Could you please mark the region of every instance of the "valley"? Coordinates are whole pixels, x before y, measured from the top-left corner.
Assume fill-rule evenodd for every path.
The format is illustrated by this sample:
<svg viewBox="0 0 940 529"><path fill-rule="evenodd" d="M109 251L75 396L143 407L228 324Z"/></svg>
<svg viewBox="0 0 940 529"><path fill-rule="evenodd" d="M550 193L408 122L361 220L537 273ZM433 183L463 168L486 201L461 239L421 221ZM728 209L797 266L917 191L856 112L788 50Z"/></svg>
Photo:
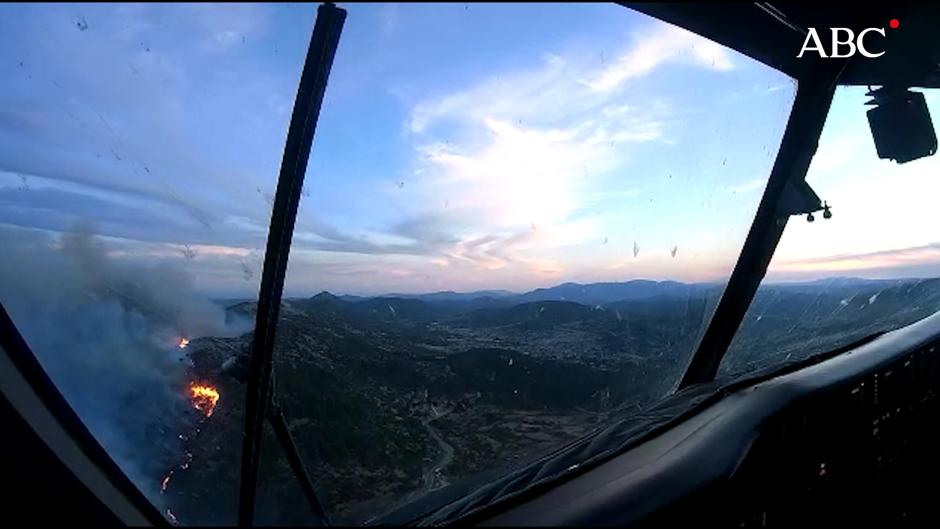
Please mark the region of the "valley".
<svg viewBox="0 0 940 529"><path fill-rule="evenodd" d="M505 473L586 435L614 419L644 410L671 390L688 361L721 293L717 286L642 282L632 296L628 287L613 288L624 300L604 298L605 288L564 288L564 294L547 292L479 298L462 296L342 298L326 293L283 301L274 354L276 393L306 465L334 524L358 524L411 501L473 488L474 484ZM879 329L909 323L940 308L940 287L935 279L887 282L850 282L762 287L722 367L722 373L734 373L831 349ZM187 523L225 523L217 513L230 512L237 490L244 394L241 384L221 373L221 363L248 348L251 335L232 338L195 337L188 348L194 374L215 381L223 395L212 417L204 425L190 471L175 477L169 500L176 515ZM308 508L271 432L263 441L262 480L258 502L259 521L274 524L310 523ZM252 302L229 306L230 313L252 314Z"/></svg>

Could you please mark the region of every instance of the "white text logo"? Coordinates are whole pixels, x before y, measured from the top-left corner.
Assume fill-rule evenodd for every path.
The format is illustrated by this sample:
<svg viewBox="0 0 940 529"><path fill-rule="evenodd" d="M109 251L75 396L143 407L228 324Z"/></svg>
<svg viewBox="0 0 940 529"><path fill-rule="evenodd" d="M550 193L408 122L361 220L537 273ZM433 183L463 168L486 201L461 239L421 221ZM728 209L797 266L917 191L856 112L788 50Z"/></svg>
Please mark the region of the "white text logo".
<svg viewBox="0 0 940 529"><path fill-rule="evenodd" d="M830 45L827 49L815 28L810 28L797 58L802 58L806 52L815 52L822 58L848 58L854 56L856 52L868 58L876 58L884 55L885 51L875 52L871 51L866 45L866 38L873 33L883 38L887 36L884 28L868 28L863 30L856 36L852 28L835 27L830 29ZM893 19L888 23L892 29L896 29L899 25L898 19Z"/></svg>

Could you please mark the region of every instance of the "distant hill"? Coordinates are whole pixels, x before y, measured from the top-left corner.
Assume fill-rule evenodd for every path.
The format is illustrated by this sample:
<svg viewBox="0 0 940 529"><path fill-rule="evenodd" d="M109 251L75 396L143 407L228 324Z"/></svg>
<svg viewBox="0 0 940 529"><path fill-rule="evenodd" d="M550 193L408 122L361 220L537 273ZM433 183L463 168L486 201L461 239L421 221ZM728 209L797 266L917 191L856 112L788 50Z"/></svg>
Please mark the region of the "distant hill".
<svg viewBox="0 0 940 529"><path fill-rule="evenodd" d="M658 281L637 279L623 282L609 282L583 283L569 282L519 293L498 289L467 292L444 291L416 294L390 293L373 296L349 295L335 295L325 291L310 298L290 298L294 300L303 299L314 299L320 296L328 296L344 302L357 303L379 298L423 301L430 304L454 307L463 303L493 306L502 306L539 301L570 301L587 305L601 305L626 300L648 299L660 296L687 298L721 291L725 283L685 283L674 281ZM890 285L907 284L927 279L869 279L850 277L829 277L810 281L786 282L765 281L761 288L785 288L791 291L805 291L818 292L820 288L833 289L883 288ZM226 303L220 299L219 303L230 305L237 300Z"/></svg>
<svg viewBox="0 0 940 529"><path fill-rule="evenodd" d="M310 297L285 299L278 324L274 355L277 396L299 448L333 521L338 525L359 524L365 516L443 491L437 485L476 479L495 469L510 469L544 451L553 450L626 413L639 412L674 388L711 317L722 292L722 285L637 280L620 283L564 284L515 295L504 291L442 292L421 295L339 296L325 291ZM940 309L940 279L870 281L856 278L830 278L814 282L765 284L760 287L720 367L723 374L738 373L831 350L874 332L909 324ZM191 446L193 471L176 473L164 497L179 519L195 524L220 523L209 514L226 512L237 493L237 471L246 387L219 372L223 361L250 346L252 335L233 337L196 337L187 349L196 379L213 381L223 397ZM306 504L278 445L266 441L259 494L259 519L284 524L308 524ZM228 317L253 318L257 306L253 300L227 306Z"/></svg>
<svg viewBox="0 0 940 529"><path fill-rule="evenodd" d="M387 295L393 297L419 299L428 302L439 302L468 301L483 298L498 298L516 296L516 293L505 290L478 290L480 291L466 292L443 291L423 294L399 294L395 293Z"/></svg>
<svg viewBox="0 0 940 529"><path fill-rule="evenodd" d="M326 295L336 300L352 303L362 303L378 299L415 300L427 303L451 312L467 311L481 308L504 307L524 303L543 301L568 301L592 306L627 300L645 299L664 296L682 298L694 297L721 288L720 284L704 283L690 284L672 281L633 280L625 282L604 282L584 284L569 282L549 287L536 289L523 293L515 293L505 290L484 290L469 292L444 291L418 294L406 294L392 293L375 296L335 295L325 292L307 299L313 299Z"/></svg>
<svg viewBox="0 0 940 529"><path fill-rule="evenodd" d="M710 288L709 284L687 284L671 281L664 281L634 280L626 282L613 282L584 284L574 283L566 283L548 288L541 288L528 292L517 297L517 301L533 301L556 300L571 301L591 305L608 303L617 301L648 298L659 296L665 296L686 297L692 293Z"/></svg>
<svg viewBox="0 0 940 529"><path fill-rule="evenodd" d="M293 307L316 314L330 314L357 320L368 320L377 322L388 321L405 321L420 322L433 320L441 315L441 310L422 300L387 296L368 298L340 298L328 292L322 292L314 296L306 299L292 299L288 300Z"/></svg>

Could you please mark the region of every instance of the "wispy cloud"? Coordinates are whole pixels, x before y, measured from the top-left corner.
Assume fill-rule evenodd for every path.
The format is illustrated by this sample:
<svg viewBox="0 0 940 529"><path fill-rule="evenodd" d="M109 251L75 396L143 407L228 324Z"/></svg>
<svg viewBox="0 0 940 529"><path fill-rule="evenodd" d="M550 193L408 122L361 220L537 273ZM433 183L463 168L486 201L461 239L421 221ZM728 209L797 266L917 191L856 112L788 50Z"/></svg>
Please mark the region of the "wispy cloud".
<svg viewBox="0 0 940 529"><path fill-rule="evenodd" d="M353 12L335 65L308 176L309 187L296 228L291 266L322 278L321 270L349 291L369 278L407 278L416 289L535 285L536 278L590 276L588 268L629 254L634 231L646 230L643 256L669 254L652 248L679 241L662 212L679 179L708 162L709 141L679 144L716 123L699 102L709 98L672 82L675 73L727 72L741 60L701 38L613 7L620 18L587 46L566 19L545 20L564 29L556 37L504 35L494 55L456 37L434 51L411 30L435 19L399 6ZM0 65L6 81L0 92L9 108L0 111L0 223L60 230L78 219L95 220L102 236L123 238L116 251L185 260L213 285L234 277L242 284L247 261L253 270L264 241L287 122L312 18L299 17L293 6L100 6L85 11L90 29L79 31L67 10L17 8L31 14L0 38L16 61ZM381 67L357 69L374 51L356 31L371 34L387 45ZM683 180L698 193L711 180L706 176ZM667 258L669 266L697 254L684 242L678 259ZM658 271L654 264L629 270L645 276ZM606 63L596 61L596 45L610 52ZM732 141L717 128L709 140ZM714 182L720 194L730 183L725 179ZM229 263L213 272L207 263ZM660 90L660 80L677 90Z"/></svg>
<svg viewBox="0 0 940 529"><path fill-rule="evenodd" d="M554 108L565 115L568 109L559 109L548 104L570 100L570 82L563 81L570 69L567 61L553 54L544 54L541 64L537 64L524 71L506 71L484 78L477 84L453 93L422 100L411 109L408 126L412 133L423 133L430 126L442 120L471 120L480 124L489 117L500 119L515 118L527 121Z"/></svg>
<svg viewBox="0 0 940 529"><path fill-rule="evenodd" d="M850 253L793 260L779 262L775 265L782 268L789 267L802 267L825 266L837 263L845 263L848 267L857 264L866 264L870 266L878 266L920 261L927 259L940 258L940 242L920 246L861 253Z"/></svg>
<svg viewBox="0 0 940 529"><path fill-rule="evenodd" d="M585 82L592 90L603 92L615 90L625 82L648 74L661 65L670 62L676 62L721 71L731 70L734 66L728 51L720 45L678 27L661 24L652 34L637 35L634 47L626 53L620 56L615 63Z"/></svg>
<svg viewBox="0 0 940 529"><path fill-rule="evenodd" d="M792 83L779 83L767 87L763 89L763 93L770 93L777 92L783 90L792 89Z"/></svg>
<svg viewBox="0 0 940 529"><path fill-rule="evenodd" d="M283 111L297 87L237 53L222 57L196 45L231 31L254 37L264 37L269 10L266 6L97 6L80 7L90 27L79 31L68 11L24 8L16 34L4 35L10 41L6 49L21 62L6 76L5 95L17 110L0 113L0 170L20 175L39 185L48 199L53 189L77 196L77 205L57 198L58 213L96 217L134 206L138 214L126 214L125 228L162 231L167 222L147 223L156 208L169 218L168 209L201 225L202 239L214 239L231 219L248 219L250 223L266 225L269 210L264 195L272 190L287 116ZM78 209L90 196L102 203L97 211ZM250 79L239 79L238 72L251 71ZM185 239L194 230L182 230L176 235ZM168 19L177 24L168 32ZM170 225L187 224L172 218ZM257 41L245 47L258 50ZM252 234L242 242L257 241Z"/></svg>
<svg viewBox="0 0 940 529"><path fill-rule="evenodd" d="M584 77L602 79L614 75L614 67L599 69L579 56L565 57L547 51L541 57L541 61L524 69L492 74L475 85L453 93L421 101L410 112L407 128L411 133L422 133L435 124L444 121L452 123L467 120L480 123L489 118L519 122L532 127L578 119L599 128L607 128L606 133L612 136L621 134L624 139L655 139L659 137L656 120L670 114L671 108L665 101L656 98L637 104L626 104L608 89L597 89L598 83L605 86L612 81L583 81ZM677 33L664 24L655 26L651 39L661 56L654 64L630 76L637 77L650 73L662 62L682 55L685 45L694 42L704 50L709 42L686 32ZM621 62L630 63L629 57L648 53L647 44L625 54ZM730 68L730 60L718 53L720 69ZM673 47L665 46L673 37L681 40Z"/></svg>
<svg viewBox="0 0 940 529"><path fill-rule="evenodd" d="M597 200L597 189L617 171L625 171L634 145L647 142L667 142L675 111L667 100L654 98L635 103L609 90L601 90L579 80L613 75L613 70L585 63L576 56L565 57L545 52L540 63L527 69L497 73L461 90L416 102L405 125L416 154L412 178L418 190L415 204L448 203L447 232L458 240L445 252L447 259L478 259L490 268L518 264L545 271L562 269L561 265L542 256L524 254L535 245L499 245L501 241L536 227L540 252L601 237L594 222L575 221L575 215ZM660 62L673 61L691 64L680 57L690 53L717 69L731 68L730 59L686 34L658 24L648 38L637 39L642 43L624 57L656 53L658 58L641 73L650 73ZM624 198L636 197L637 191L611 189L608 199L619 191Z"/></svg>
<svg viewBox="0 0 940 529"><path fill-rule="evenodd" d="M548 275L575 272L565 255L581 245L597 243L617 231L625 216L602 210L616 198L629 202L641 193L634 187L622 189L644 144L675 144L677 127L688 126L687 107L679 111L668 97L621 93L617 88L629 80L638 80L667 65L726 72L736 65L723 47L663 23L643 21L614 63L598 64L592 55L546 51L530 63L489 72L450 91L432 92L412 101L402 128L411 153L406 189L399 186L384 191L407 220L371 232L343 233L320 226L300 235L302 243L319 250L378 256L425 256L427 266L457 274L458 269L484 273ZM655 273L655 265L643 270Z"/></svg>
<svg viewBox="0 0 940 529"><path fill-rule="evenodd" d="M862 253L850 253L776 262L772 262L769 272L772 277L782 278L793 277L814 277L849 272L856 274L884 277L925 277L940 276L940 242L920 246Z"/></svg>

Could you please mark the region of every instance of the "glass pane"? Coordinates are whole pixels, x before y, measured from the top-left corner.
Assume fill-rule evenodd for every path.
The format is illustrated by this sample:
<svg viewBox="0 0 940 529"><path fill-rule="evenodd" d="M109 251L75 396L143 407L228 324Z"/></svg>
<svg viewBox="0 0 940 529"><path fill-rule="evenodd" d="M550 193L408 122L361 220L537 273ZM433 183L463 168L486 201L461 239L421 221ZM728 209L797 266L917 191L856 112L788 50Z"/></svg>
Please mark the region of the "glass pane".
<svg viewBox="0 0 940 529"><path fill-rule="evenodd" d="M235 523L244 395L240 383L220 374L220 363L248 344L271 207L288 121L313 21L313 6L269 5L8 5L0 6L0 249L0 299L59 389L112 457L161 511L183 523Z"/></svg>
<svg viewBox="0 0 940 529"><path fill-rule="evenodd" d="M642 409L672 388L706 324L739 252L773 162L794 96L795 84L784 75L721 46L614 4L350 5L316 137L295 233L275 351L278 397L333 522L358 524L415 501L435 502L457 490L468 490L619 417Z"/></svg>
<svg viewBox="0 0 940 529"><path fill-rule="evenodd" d="M936 227L940 222L940 211L934 204L940 157L927 157L901 165L877 157L866 115L867 87L839 87L807 177L809 184L832 208L832 218L826 219L818 212L812 224L797 216L790 219L764 280L721 366L722 373L739 373L832 350L878 331L888 330L914 322L940 309L940 248ZM923 92L934 117L940 107L940 95L935 89Z"/></svg>
<svg viewBox="0 0 940 529"><path fill-rule="evenodd" d="M284 448L279 442L270 423L265 422L261 446L262 452L258 479L261 486L257 489L255 523L258 526L318 526L317 520L303 492L300 482L289 465Z"/></svg>

